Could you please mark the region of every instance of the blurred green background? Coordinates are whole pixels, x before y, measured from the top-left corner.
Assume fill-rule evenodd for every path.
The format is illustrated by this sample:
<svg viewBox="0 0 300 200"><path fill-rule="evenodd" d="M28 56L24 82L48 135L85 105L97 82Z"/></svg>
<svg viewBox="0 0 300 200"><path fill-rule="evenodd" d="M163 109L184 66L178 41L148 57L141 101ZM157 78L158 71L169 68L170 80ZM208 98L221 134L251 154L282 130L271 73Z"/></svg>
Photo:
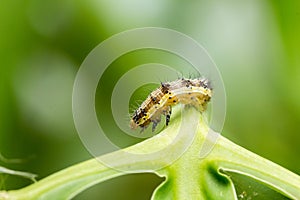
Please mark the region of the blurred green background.
<svg viewBox="0 0 300 200"><path fill-rule="evenodd" d="M22 158L22 163L18 164L6 163L0 160L0 165L13 169L32 172L39 175L39 179L78 162L91 158L81 142L74 127L72 116L72 90L74 78L80 65L89 52L99 43L112 35L131 28L153 26L170 28L189 35L203 45L216 63L223 77L227 94L227 115L222 135L250 150L279 164L296 173L300 174L300 39L300 1L261 1L257 0L235 1L196 1L184 2L180 1L138 0L125 1L67 0L1 0L0 6L0 153L8 158ZM151 174L141 174L121 177L98 185L80 194L74 199L149 199L153 189L163 180ZM0 189L16 189L31 184L29 180L6 175L0 175ZM146 58L136 53L135 57L123 60L122 65L132 66L134 62Z"/></svg>

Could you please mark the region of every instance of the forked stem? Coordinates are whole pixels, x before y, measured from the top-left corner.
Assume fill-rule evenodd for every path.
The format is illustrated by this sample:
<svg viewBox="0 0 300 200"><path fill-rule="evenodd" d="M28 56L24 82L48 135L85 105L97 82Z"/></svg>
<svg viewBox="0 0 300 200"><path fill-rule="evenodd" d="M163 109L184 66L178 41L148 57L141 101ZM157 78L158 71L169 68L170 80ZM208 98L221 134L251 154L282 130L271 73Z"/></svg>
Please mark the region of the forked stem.
<svg viewBox="0 0 300 200"><path fill-rule="evenodd" d="M221 172L222 170L226 171L239 173L250 177L260 181L286 196L293 199L300 199L300 177L278 165L259 156L235 144L220 135L214 147L208 156L204 158L199 157L200 150L207 137L208 128L199 112L192 108L187 109L180 116L180 108L175 108L170 125L163 131L159 134L138 144L132 146L125 149L102 156L97 159L93 159L71 166L22 189L10 191L0 191L0 200L9 199L19 200L22 199L69 199L87 188L92 186L100 182L126 174L133 173L153 172L160 176L166 176L166 181L156 189L153 195L152 199L223 199L236 199L237 197L233 184L229 176ZM190 140L185 140L186 136L176 137L181 133L177 130L182 130L189 131L181 126L187 126L194 127L195 135L189 136ZM145 159L124 159L124 156L131 154L148 155L154 152L153 156L144 156ZM188 148L184 151L180 151L176 158L173 153L186 145L188 143ZM156 152L162 152L168 147L168 152L162 157L157 156ZM109 166L103 164L99 161L111 162ZM183 123L181 119L187 119L188 123Z"/></svg>

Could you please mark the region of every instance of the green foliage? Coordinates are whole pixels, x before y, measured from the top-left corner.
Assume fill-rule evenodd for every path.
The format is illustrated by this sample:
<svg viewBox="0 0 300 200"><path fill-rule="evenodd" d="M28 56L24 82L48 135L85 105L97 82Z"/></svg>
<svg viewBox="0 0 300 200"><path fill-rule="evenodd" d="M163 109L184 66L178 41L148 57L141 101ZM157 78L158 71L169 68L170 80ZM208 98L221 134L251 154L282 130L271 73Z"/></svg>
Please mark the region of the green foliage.
<svg viewBox="0 0 300 200"><path fill-rule="evenodd" d="M164 182L154 191L152 199L221 199L247 199L251 198L262 199L266 198L273 199L300 199L300 177L284 168L265 159L233 143L220 135L213 149L207 157L203 158L199 158L199 152L203 143L207 137L206 135L208 128L201 115L193 108L185 109L180 118L179 112L179 108L176 108L170 126L168 127L158 135L126 149L127 152L142 153L149 153L167 147L175 136L180 127L181 119L191 119L190 124L197 122L197 132L191 145L176 161L161 169L151 171L159 176L166 178ZM0 192L0 199L68 199L73 197L85 189L100 182L129 173L135 173L150 172L146 167L155 169L162 163L168 161L168 158L155 157L150 159L138 162L131 160L124 160L124 151L117 151L100 157L108 159L125 162L116 162L118 169L123 167L135 169L130 172L120 171L106 166L102 164L96 159L92 159L70 167L54 174L23 189L12 191L4 191ZM177 142L171 148L180 147L181 142Z"/></svg>

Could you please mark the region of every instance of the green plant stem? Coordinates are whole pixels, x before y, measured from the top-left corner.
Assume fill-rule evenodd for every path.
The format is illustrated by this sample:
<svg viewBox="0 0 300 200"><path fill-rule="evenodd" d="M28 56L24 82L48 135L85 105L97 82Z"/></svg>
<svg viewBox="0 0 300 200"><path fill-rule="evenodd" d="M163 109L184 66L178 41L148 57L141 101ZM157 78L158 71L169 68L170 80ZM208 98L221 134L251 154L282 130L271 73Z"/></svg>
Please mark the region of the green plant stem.
<svg viewBox="0 0 300 200"><path fill-rule="evenodd" d="M248 176L266 184L284 195L293 199L300 199L300 177L288 170L276 164L241 147L233 143L226 138L222 137L213 151L207 160L207 164L208 163L215 166L219 166L219 169L230 172L234 172L242 174Z"/></svg>
<svg viewBox="0 0 300 200"><path fill-rule="evenodd" d="M114 170L105 166L100 163L95 159L92 159L76 165L75 165L63 170L56 173L29 186L22 189L7 192L2 194L2 199L65 199L70 198L75 195L79 192L89 187L98 183L118 176L123 175L123 173L119 171ZM0 193L0 200L1 198L1 191Z"/></svg>
<svg viewBox="0 0 300 200"><path fill-rule="evenodd" d="M207 157L203 158L199 158L199 153L204 142L207 138L208 128L202 117L196 110L192 108L188 109L180 115L180 108L175 109L171 123L162 133L140 143L132 146L124 150L118 151L99 157L102 160L111 161L115 168L111 168L104 165L96 159L92 159L75 165L56 173L22 189L11 191L0 191L0 199L68 199L73 197L85 189L100 182L119 176L130 173L141 173L150 171L160 176L166 177L166 180L155 190L152 199L223 199L236 199L235 189L230 177L223 172L234 172L245 175L264 183L275 190L292 199L300 199L300 177L278 165L259 156L233 143L220 135L213 149ZM177 142L172 142L176 137L179 130L187 131L190 129L181 129L182 122L181 118L189 123L184 126L196 127L196 133L189 148L176 160L169 165L159 169L159 166L162 166L170 161L169 157L186 142L184 134ZM169 146L169 156L156 156L145 159L138 160L126 159L127 152L135 153L144 155L165 148ZM132 171L125 171L130 168ZM116 169L125 169L124 171Z"/></svg>
<svg viewBox="0 0 300 200"><path fill-rule="evenodd" d="M234 186L230 178L223 172L233 172L248 176L256 180L265 184L283 195L292 199L300 199L300 177L284 168L243 148L235 144L222 136L219 137L214 147L208 156L202 159L199 156L200 149L206 139L207 127L200 118L198 129L198 133L193 143L183 156L174 163L160 171L160 175L168 178L154 193L153 199L233 199L237 198Z"/></svg>

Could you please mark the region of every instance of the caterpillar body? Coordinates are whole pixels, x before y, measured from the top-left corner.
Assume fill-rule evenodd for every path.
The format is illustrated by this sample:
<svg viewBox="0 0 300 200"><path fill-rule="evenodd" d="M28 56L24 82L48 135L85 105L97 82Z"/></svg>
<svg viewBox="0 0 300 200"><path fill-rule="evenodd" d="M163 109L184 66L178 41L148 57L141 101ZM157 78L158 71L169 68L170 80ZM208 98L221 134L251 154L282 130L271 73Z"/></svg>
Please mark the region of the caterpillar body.
<svg viewBox="0 0 300 200"><path fill-rule="evenodd" d="M199 79L188 79L182 78L171 82L161 83L160 87L153 91L134 113L132 115L130 123L130 128L135 129L140 126L142 129L142 131L147 128L152 121L152 131L154 131L156 127L161 120L161 115L166 115L166 127L169 124L171 115L172 107L173 106L179 103L190 105L194 106L202 112L206 109L206 104L210 101L212 93L212 88L208 80L203 78Z"/></svg>

